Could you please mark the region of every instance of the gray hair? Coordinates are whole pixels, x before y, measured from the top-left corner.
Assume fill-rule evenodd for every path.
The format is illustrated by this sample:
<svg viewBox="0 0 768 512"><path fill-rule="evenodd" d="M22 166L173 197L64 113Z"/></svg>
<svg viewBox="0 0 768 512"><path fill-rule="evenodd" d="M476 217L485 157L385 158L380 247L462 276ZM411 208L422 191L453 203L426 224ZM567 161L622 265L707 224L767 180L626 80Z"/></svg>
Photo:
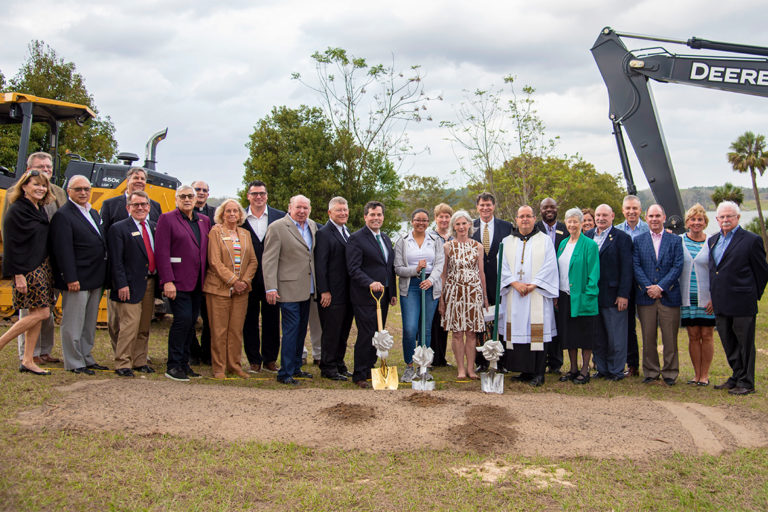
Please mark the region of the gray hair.
<svg viewBox="0 0 768 512"><path fill-rule="evenodd" d="M344 198L340 196L336 196L331 199L328 204L328 210L332 210L334 206L338 204L343 205L348 205L348 201Z"/></svg>
<svg viewBox="0 0 768 512"><path fill-rule="evenodd" d="M210 187L208 183L204 181L200 180L196 180L191 183L191 185L194 189L195 184L202 184L206 186L210 191Z"/></svg>
<svg viewBox="0 0 768 512"><path fill-rule="evenodd" d="M307 202L311 207L311 203L309 199L305 196L301 194L297 194L299 195L292 196L289 201L289 207L294 205L295 201L302 199L307 201Z"/></svg>
<svg viewBox="0 0 768 512"><path fill-rule="evenodd" d="M82 175L74 175L69 178L69 179L67 183L67 189L69 189L69 188L74 181L78 179L82 179L85 180L90 186L90 180L86 177Z"/></svg>
<svg viewBox="0 0 768 512"><path fill-rule="evenodd" d="M181 192L185 190L191 190L194 196L194 188L190 185L182 185L177 188L175 193L175 197L178 198Z"/></svg>
<svg viewBox="0 0 768 512"><path fill-rule="evenodd" d="M626 195L623 199L622 204L624 204L629 201L635 201L641 204L642 204L638 196L629 194L631 195Z"/></svg>
<svg viewBox="0 0 768 512"><path fill-rule="evenodd" d="M717 205L716 214L719 216L721 209L726 208L731 208L738 216L741 213L740 208L736 202L730 201L723 201Z"/></svg>
<svg viewBox="0 0 768 512"><path fill-rule="evenodd" d="M580 208L576 207L567 210L564 216L565 221L569 218L574 217L578 218L579 222L583 222L583 218L584 218L583 214Z"/></svg>
<svg viewBox="0 0 768 512"><path fill-rule="evenodd" d="M53 159L50 153L41 151L35 153L30 154L27 160L27 168L31 167L34 160L38 160L47 159L53 163Z"/></svg>
<svg viewBox="0 0 768 512"><path fill-rule="evenodd" d="M240 204L239 201L233 198L228 198L219 205L216 209L214 215L214 222L217 224L223 224L223 215L225 210L228 205L233 203L238 206L239 212L239 218L237 224L239 225L243 223L247 216L247 215L244 209Z"/></svg>
<svg viewBox="0 0 768 512"><path fill-rule="evenodd" d="M145 169L141 167L131 167L126 173L125 179L128 180L132 175L137 173L140 172L144 174L145 178L147 177L147 173Z"/></svg>
<svg viewBox="0 0 768 512"><path fill-rule="evenodd" d="M469 224L468 237L471 237L474 232L474 226L473 221L469 214L466 210L459 210L453 214L451 218L449 223L451 231L451 235L455 237L456 233L454 229L454 225L457 220L462 217L466 219Z"/></svg>

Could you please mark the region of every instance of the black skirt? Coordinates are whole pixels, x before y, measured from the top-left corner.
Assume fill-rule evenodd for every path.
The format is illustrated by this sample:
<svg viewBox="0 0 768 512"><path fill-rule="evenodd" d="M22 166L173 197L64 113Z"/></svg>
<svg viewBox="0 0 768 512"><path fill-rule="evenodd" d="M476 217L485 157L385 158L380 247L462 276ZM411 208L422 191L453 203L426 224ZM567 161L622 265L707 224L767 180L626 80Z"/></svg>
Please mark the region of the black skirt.
<svg viewBox="0 0 768 512"><path fill-rule="evenodd" d="M581 349L592 350L597 332L599 315L571 317L571 306L570 295L561 291L558 299L557 320L558 337L561 344L561 348L565 350L571 349Z"/></svg>

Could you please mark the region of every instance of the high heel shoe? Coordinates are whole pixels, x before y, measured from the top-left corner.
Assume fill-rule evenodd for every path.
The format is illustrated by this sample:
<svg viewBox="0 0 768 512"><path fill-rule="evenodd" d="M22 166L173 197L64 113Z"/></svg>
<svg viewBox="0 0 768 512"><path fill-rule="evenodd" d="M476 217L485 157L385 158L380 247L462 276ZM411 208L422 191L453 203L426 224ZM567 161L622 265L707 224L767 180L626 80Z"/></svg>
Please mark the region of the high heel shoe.
<svg viewBox="0 0 768 512"><path fill-rule="evenodd" d="M19 368L19 372L22 373L31 373L35 375L51 375L51 372L46 370L39 371L39 372L28 368L22 364L21 364Z"/></svg>

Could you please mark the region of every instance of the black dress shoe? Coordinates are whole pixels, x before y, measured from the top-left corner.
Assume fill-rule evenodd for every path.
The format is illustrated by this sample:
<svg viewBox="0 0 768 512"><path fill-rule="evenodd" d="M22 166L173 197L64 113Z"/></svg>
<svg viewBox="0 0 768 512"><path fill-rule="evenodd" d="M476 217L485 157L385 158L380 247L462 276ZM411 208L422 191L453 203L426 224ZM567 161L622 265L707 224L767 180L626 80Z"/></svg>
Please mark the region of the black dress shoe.
<svg viewBox="0 0 768 512"><path fill-rule="evenodd" d="M600 372L594 372L596 373L592 374L591 378L596 379L607 379L611 376L602 373Z"/></svg>
<svg viewBox="0 0 768 512"><path fill-rule="evenodd" d="M99 364L93 363L95 364L89 365L87 367L88 369L95 370L100 370L102 371L109 370L109 368L105 366Z"/></svg>
<svg viewBox="0 0 768 512"><path fill-rule="evenodd" d="M76 368L68 371L76 374L95 375L95 371L92 370L86 367L79 367L81 368Z"/></svg>
<svg viewBox="0 0 768 512"><path fill-rule="evenodd" d="M529 385L533 387L539 387L543 385L545 381L545 380L544 376L540 375L536 376L528 382Z"/></svg>
<svg viewBox="0 0 768 512"><path fill-rule="evenodd" d="M351 378L353 375L353 373L347 370L340 370L338 373L348 378Z"/></svg>
<svg viewBox="0 0 768 512"><path fill-rule="evenodd" d="M623 373L616 375L614 375L606 377L606 379L610 381L617 382L623 380L625 377Z"/></svg>
<svg viewBox="0 0 768 512"><path fill-rule="evenodd" d="M721 384L717 385L714 386L714 389L719 390L730 390L736 388L736 384L732 381L731 380L727 380L727 381Z"/></svg>
<svg viewBox="0 0 768 512"><path fill-rule="evenodd" d="M172 380L184 382L188 382L189 378L186 373L184 369L176 367L176 368L168 369L165 373L165 377L166 377Z"/></svg>
<svg viewBox="0 0 768 512"><path fill-rule="evenodd" d="M28 368L22 364L21 364L19 368L19 372L22 373L30 373L36 375L51 375L51 372L46 370L39 371L35 371Z"/></svg>
<svg viewBox="0 0 768 512"><path fill-rule="evenodd" d="M300 383L292 377L288 376L290 377L282 378L284 379L279 378L276 380L280 383L290 385L297 385Z"/></svg>
<svg viewBox="0 0 768 512"><path fill-rule="evenodd" d="M333 375L321 375L323 378L336 381L346 381L349 379L345 376L340 374L337 374Z"/></svg>
<svg viewBox="0 0 768 512"><path fill-rule="evenodd" d="M658 380L659 380L659 377L645 377L642 382L644 384L649 384Z"/></svg>
<svg viewBox="0 0 768 512"><path fill-rule="evenodd" d="M313 378L313 374L300 370L295 373L294 373L292 377L295 378L302 378L311 379Z"/></svg>
<svg viewBox="0 0 768 512"><path fill-rule="evenodd" d="M145 365L138 367L134 367L133 370L139 372L148 374L155 373L155 370L151 367L147 365Z"/></svg>
<svg viewBox="0 0 768 512"><path fill-rule="evenodd" d="M513 382L526 382L530 381L532 377L530 374L520 373L520 374L515 376L511 376L510 379Z"/></svg>
<svg viewBox="0 0 768 512"><path fill-rule="evenodd" d="M745 395L753 393L755 393L755 389L753 388L747 388L738 386L729 390L728 393L732 395Z"/></svg>
<svg viewBox="0 0 768 512"><path fill-rule="evenodd" d="M197 373L189 367L188 367L184 370L188 378L202 378L202 375L201 375Z"/></svg>
<svg viewBox="0 0 768 512"><path fill-rule="evenodd" d="M664 378L664 383L668 386L673 386L676 384L676 380L672 378Z"/></svg>
<svg viewBox="0 0 768 512"><path fill-rule="evenodd" d="M116 374L122 377L133 377L135 376L133 371L129 368L120 368L115 370Z"/></svg>

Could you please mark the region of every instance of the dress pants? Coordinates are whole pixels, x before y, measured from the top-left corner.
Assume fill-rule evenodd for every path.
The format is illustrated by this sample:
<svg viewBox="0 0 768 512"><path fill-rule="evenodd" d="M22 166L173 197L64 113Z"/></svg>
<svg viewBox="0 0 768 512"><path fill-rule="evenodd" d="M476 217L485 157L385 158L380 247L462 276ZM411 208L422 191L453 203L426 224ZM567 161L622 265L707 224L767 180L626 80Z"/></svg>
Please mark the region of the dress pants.
<svg viewBox="0 0 768 512"><path fill-rule="evenodd" d="M249 364L258 364L276 362L280 346L280 308L278 304L272 305L267 303L262 284L262 290L255 289L249 293L248 306L243 331L244 348Z"/></svg>
<svg viewBox="0 0 768 512"><path fill-rule="evenodd" d="M643 341L643 377L657 378L660 374L665 379L669 378L676 379L679 373L679 362L677 341L680 319L680 307L669 307L662 304L660 299L656 299L653 305L638 305L637 308L640 321ZM661 331L663 350L663 368L660 368L657 345L658 331L657 326Z"/></svg>
<svg viewBox="0 0 768 512"><path fill-rule="evenodd" d="M207 302L204 300L201 304L202 331L201 333L199 345L200 349L200 354L199 356L202 362L207 364L211 362L211 333L210 322L208 312ZM242 328L239 339L242 339ZM245 313L243 313L243 321L244 317Z"/></svg>
<svg viewBox="0 0 768 512"><path fill-rule="evenodd" d="M600 318L598 323L596 339L593 349L593 358L597 371L601 374L608 376L623 376L626 359L628 315L627 311L619 311L616 306L599 308Z"/></svg>
<svg viewBox="0 0 768 512"><path fill-rule="evenodd" d="M223 374L227 371L238 373L242 372L241 362L242 350L242 332L248 305L248 294L236 295L229 297L205 293L207 308L210 314L211 340L211 362L213 375Z"/></svg>
<svg viewBox="0 0 768 512"><path fill-rule="evenodd" d="M118 302L107 298L108 331L113 351L116 353L117 349L117 341L119 336L120 324L118 310L117 306Z"/></svg>
<svg viewBox="0 0 768 512"><path fill-rule="evenodd" d="M637 311L634 291L636 288L636 283L633 282L633 290L629 295L627 312L628 316L627 339L627 366L633 368L639 368L639 350L636 325L636 317Z"/></svg>
<svg viewBox="0 0 768 512"><path fill-rule="evenodd" d="M344 359L353 317L353 312L351 304L332 304L325 308L318 305L319 316L322 324L322 341L320 370L323 376L330 377L348 371Z"/></svg>
<svg viewBox="0 0 768 512"><path fill-rule="evenodd" d="M287 379L300 371L304 340L306 336L309 317L310 299L299 302L283 302L279 303L281 315L282 334L281 365L277 376L278 380Z"/></svg>
<svg viewBox="0 0 768 512"><path fill-rule="evenodd" d="M156 277L148 277L144 296L141 301L135 304L113 301L113 306L120 320L115 355L115 369L124 369L141 367L147 364L148 344L151 322L154 312L154 294Z"/></svg>
<svg viewBox="0 0 768 512"><path fill-rule="evenodd" d="M51 306L51 313L47 319L42 321L40 333L34 351L33 356L38 357L42 354L46 354L50 355L53 349L54 343L54 329L55 325L53 311L55 306L56 298L59 295L57 291L54 294L54 305ZM19 357L20 361L23 357L25 346L26 335L22 332L17 338ZM29 314L29 309L19 309L19 316L20 319Z"/></svg>
<svg viewBox="0 0 768 512"><path fill-rule="evenodd" d="M99 305L102 294L102 288L92 290L83 290L76 292L62 291L62 308L63 312L60 330L64 363L64 369L70 370L96 364L91 353L94 345L95 334Z"/></svg>
<svg viewBox="0 0 768 512"><path fill-rule="evenodd" d="M727 380L736 386L754 390L755 384L754 379L756 354L755 343L755 326L756 316L738 317L716 315L716 326L729 364L732 370L732 376Z"/></svg>
<svg viewBox="0 0 768 512"><path fill-rule="evenodd" d="M202 296L199 286L195 291L177 291L175 300L169 300L173 317L168 337L168 354L167 369L179 368L186 371L189 367L189 363L191 339L195 336L195 326L199 313Z"/></svg>
<svg viewBox="0 0 768 512"><path fill-rule="evenodd" d="M374 335L378 330L377 316L375 304L368 304L360 305L354 304L353 308L355 323L357 327L358 333L354 349L354 361L353 382L363 381L371 378L371 370L376 363L377 358L376 351L372 344L372 339ZM382 323L385 327L390 298L389 293L385 292L381 300Z"/></svg>
<svg viewBox="0 0 768 512"><path fill-rule="evenodd" d="M310 304L309 325L309 330L312 352L312 356L313 360L321 360L322 346L322 325L319 314L319 303L315 300L311 300ZM306 357L308 354L304 347L302 357Z"/></svg>

